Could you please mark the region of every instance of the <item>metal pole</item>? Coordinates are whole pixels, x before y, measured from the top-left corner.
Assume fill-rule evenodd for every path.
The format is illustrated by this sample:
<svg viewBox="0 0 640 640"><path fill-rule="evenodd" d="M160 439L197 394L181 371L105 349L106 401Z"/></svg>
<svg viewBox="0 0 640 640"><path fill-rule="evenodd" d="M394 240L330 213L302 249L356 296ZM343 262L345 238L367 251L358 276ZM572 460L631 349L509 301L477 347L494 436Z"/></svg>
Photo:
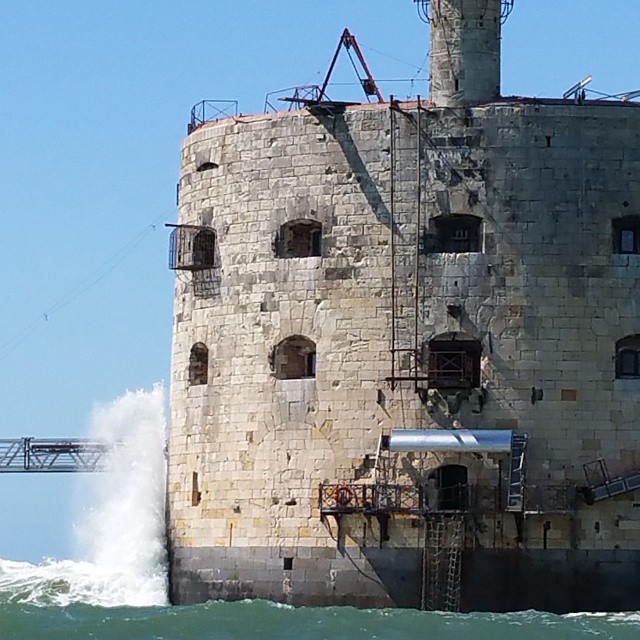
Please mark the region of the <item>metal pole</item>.
<svg viewBox="0 0 640 640"><path fill-rule="evenodd" d="M391 269L391 274L392 280L391 285L392 329L391 352L392 358L391 381L391 388L395 391L396 343L396 327L395 308L396 304L395 267L395 191L394 183L395 177L395 125L394 98L392 94L390 97L390 219L391 241L391 256L392 260Z"/></svg>
<svg viewBox="0 0 640 640"><path fill-rule="evenodd" d="M418 316L419 308L419 293L420 289L419 282L420 242L421 208L421 199L422 195L421 180L421 105L420 97L418 94L417 103L417 164L416 168L417 174L417 200L416 204L417 208L416 223L415 246L415 290L414 295L415 299L414 346L414 374L415 376L414 389L417 394L418 391L418 364L419 342L419 320Z"/></svg>

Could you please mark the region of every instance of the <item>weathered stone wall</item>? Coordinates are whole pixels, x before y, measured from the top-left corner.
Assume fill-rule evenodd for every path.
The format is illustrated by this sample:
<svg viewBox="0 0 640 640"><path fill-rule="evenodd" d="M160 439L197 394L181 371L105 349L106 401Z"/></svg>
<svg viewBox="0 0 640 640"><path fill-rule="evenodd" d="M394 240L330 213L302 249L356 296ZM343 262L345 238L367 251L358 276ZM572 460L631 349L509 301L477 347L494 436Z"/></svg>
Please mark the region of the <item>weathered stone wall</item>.
<svg viewBox="0 0 640 640"><path fill-rule="evenodd" d="M466 104L479 104L496 100L500 95L500 68L501 0L431 0L431 27L430 67L431 73L431 99L438 106L458 106Z"/></svg>
<svg viewBox="0 0 640 640"><path fill-rule="evenodd" d="M169 532L173 555L173 598L180 602L214 597L265 597L292 602L417 605L420 595L408 561L423 546L424 524L419 518L393 518L385 541L377 522L358 515L344 517L339 532L333 519L321 521L318 503L319 483L366 480L382 434L393 428L506 428L529 434L528 479L532 484L583 483L582 463L603 455L615 472L640 468L640 437L633 426L639 414L640 380L615 380L615 343L619 338L639 332L637 279L640 274L639 255L613 255L611 219L640 211L640 111L632 106L502 103L461 111L431 109L420 114L422 159L418 166L415 104L402 105L392 129L389 106L357 106L342 114L313 116L305 111L227 120L198 129L185 140L182 161L180 224L212 226L217 235L216 291L209 296L195 297L191 273L177 272L169 456ZM461 332L481 342L483 406L466 397L452 407L444 398L415 393L411 382L390 388L391 292L391 178L393 173L396 244L428 237L436 216L462 214L482 218L481 253L421 253L419 271L419 344L448 332ZM593 506L580 505L576 513L530 516L517 527L511 515L493 511L475 516L467 531L469 548L636 549L640 518L630 495ZM449 462L467 465L471 483L489 494L504 483L508 457L402 454L391 461L396 481L422 483L433 469ZM276 344L294 334L312 339L317 345L316 378L284 380L274 378L269 359ZM322 257L278 258L273 250L280 225L303 217L323 224ZM209 384L188 385L189 350L198 341L209 347ZM412 306L413 268L410 260L396 272L398 304ZM416 227L418 171L421 185L421 225ZM197 473L200 500L193 500L192 473ZM532 404L532 387L543 391L542 399ZM462 310L456 317L446 310L453 303ZM197 171L204 162L216 163L217 168Z"/></svg>

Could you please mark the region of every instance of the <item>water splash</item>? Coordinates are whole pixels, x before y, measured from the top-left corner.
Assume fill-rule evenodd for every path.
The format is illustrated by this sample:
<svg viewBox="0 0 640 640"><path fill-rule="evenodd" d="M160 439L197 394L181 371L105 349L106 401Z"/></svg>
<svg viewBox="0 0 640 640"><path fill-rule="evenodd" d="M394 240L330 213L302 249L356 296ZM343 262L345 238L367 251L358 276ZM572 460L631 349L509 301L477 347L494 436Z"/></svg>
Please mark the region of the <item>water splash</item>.
<svg viewBox="0 0 640 640"><path fill-rule="evenodd" d="M164 388L157 384L151 391L126 392L122 397L94 411L90 436L115 445L107 461L107 472L82 477L83 504L88 505L75 528L79 547L80 562L48 560L40 565L0 560L0 600L45 605L65 605L78 602L102 606L143 606L167 604L167 563L165 545L165 460L164 455L165 437Z"/></svg>

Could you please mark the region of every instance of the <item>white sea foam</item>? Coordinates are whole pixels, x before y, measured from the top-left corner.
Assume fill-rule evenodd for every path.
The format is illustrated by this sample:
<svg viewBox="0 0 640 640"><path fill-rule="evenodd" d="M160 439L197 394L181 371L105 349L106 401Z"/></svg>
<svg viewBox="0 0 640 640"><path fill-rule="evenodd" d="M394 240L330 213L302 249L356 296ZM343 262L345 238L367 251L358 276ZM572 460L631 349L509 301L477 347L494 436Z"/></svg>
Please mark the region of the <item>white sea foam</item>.
<svg viewBox="0 0 640 640"><path fill-rule="evenodd" d="M116 400L95 410L90 437L107 441L115 446L107 461L108 472L82 477L82 501L85 507L76 527L80 561L63 561L49 560L39 565L0 560L0 599L37 604L65 605L78 602L101 606L143 606L167 604L167 583L164 510L165 506L165 434L164 391L162 385L157 385L150 391L128 392Z"/></svg>

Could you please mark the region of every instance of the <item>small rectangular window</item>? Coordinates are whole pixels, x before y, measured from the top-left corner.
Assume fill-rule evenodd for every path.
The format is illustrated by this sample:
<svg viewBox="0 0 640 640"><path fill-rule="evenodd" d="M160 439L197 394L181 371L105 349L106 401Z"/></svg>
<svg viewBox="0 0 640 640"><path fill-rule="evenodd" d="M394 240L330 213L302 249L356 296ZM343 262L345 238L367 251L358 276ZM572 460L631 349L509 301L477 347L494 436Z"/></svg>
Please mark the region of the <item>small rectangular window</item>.
<svg viewBox="0 0 640 640"><path fill-rule="evenodd" d="M307 355L306 366L306 375L309 377L315 377L316 373L316 353L312 352Z"/></svg>
<svg viewBox="0 0 640 640"><path fill-rule="evenodd" d="M283 569L289 571L293 569L293 558L291 557L286 557L284 558L283 559Z"/></svg>
<svg viewBox="0 0 640 640"><path fill-rule="evenodd" d="M311 256L317 257L321 256L322 232L321 230L314 230L311 234Z"/></svg>
<svg viewBox="0 0 640 640"><path fill-rule="evenodd" d="M192 483L191 502L192 506L199 506L201 499L201 493L199 489L198 476L198 472L192 472Z"/></svg>
<svg viewBox="0 0 640 640"><path fill-rule="evenodd" d="M637 369L637 360L638 360L636 352L630 351L623 351L620 355L620 374L623 376L636 376L638 372Z"/></svg>
<svg viewBox="0 0 640 640"><path fill-rule="evenodd" d="M630 229L622 229L620 236L620 253L636 253L636 249L635 234L634 230Z"/></svg>

